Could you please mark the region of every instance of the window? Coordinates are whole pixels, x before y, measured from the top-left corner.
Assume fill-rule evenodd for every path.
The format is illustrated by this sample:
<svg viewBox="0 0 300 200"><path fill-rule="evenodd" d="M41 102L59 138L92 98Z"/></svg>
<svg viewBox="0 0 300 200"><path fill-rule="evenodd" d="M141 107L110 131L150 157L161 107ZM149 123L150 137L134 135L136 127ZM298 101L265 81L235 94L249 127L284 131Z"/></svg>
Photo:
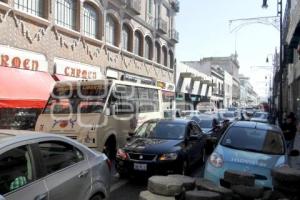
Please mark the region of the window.
<svg viewBox="0 0 300 200"><path fill-rule="evenodd" d="M112 92L112 97L111 104L114 105L115 105L115 114L125 114L134 113L136 110L136 105L138 105L138 95L136 87L132 86L122 85L117 85L113 93Z"/></svg>
<svg viewBox="0 0 300 200"><path fill-rule="evenodd" d="M106 42L107 42L113 45L117 46L116 43L116 23L114 19L109 15L107 16L106 25Z"/></svg>
<svg viewBox="0 0 300 200"><path fill-rule="evenodd" d="M31 160L29 155L29 151L27 146L21 146L8 151L0 155L0 195L3 195L7 193L15 190L27 184L32 181L33 181L33 173L32 169L33 169Z"/></svg>
<svg viewBox="0 0 300 200"><path fill-rule="evenodd" d="M153 0L149 0L147 1L148 3L148 8L147 6L148 15L152 16L153 14Z"/></svg>
<svg viewBox="0 0 300 200"><path fill-rule="evenodd" d="M153 53L152 52L153 48L152 47L152 41L150 37L146 37L145 48L145 57L150 60L152 60Z"/></svg>
<svg viewBox="0 0 300 200"><path fill-rule="evenodd" d="M157 112L159 109L159 105L158 92L157 90L148 88L138 87L139 101L139 107L138 111L141 113L146 112Z"/></svg>
<svg viewBox="0 0 300 200"><path fill-rule="evenodd" d="M56 24L63 26L67 28L75 30L76 28L76 1L72 0L56 0L55 5L55 20Z"/></svg>
<svg viewBox="0 0 300 200"><path fill-rule="evenodd" d="M15 0L14 4L16 8L26 12L40 17L44 17L44 0Z"/></svg>
<svg viewBox="0 0 300 200"><path fill-rule="evenodd" d="M134 53L140 56L143 56L143 47L142 34L139 32L135 32L135 49Z"/></svg>
<svg viewBox="0 0 300 200"><path fill-rule="evenodd" d="M84 34L90 37L96 38L98 33L98 21L97 12L95 8L90 5L86 3L84 3L84 20L83 28Z"/></svg>
<svg viewBox="0 0 300 200"><path fill-rule="evenodd" d="M131 46L131 38L130 34L131 32L129 27L127 27L129 26L124 24L122 30L122 48L128 51L132 51Z"/></svg>
<svg viewBox="0 0 300 200"><path fill-rule="evenodd" d="M169 65L168 64L168 61L167 50L165 46L162 48L163 55L163 59L162 59L164 67L165 66Z"/></svg>
<svg viewBox="0 0 300 200"><path fill-rule="evenodd" d="M161 63L161 48L159 43L157 41L155 44L155 59L157 63Z"/></svg>
<svg viewBox="0 0 300 200"><path fill-rule="evenodd" d="M169 61L170 65L170 68L173 69L174 67L174 56L172 51L169 51L169 57L170 63Z"/></svg>
<svg viewBox="0 0 300 200"><path fill-rule="evenodd" d="M44 165L45 165L47 175L62 169L79 162L83 160L84 158L83 154L77 149L73 146L69 144L62 142L56 141L53 141L49 142L43 142L39 143L39 146L43 160Z"/></svg>

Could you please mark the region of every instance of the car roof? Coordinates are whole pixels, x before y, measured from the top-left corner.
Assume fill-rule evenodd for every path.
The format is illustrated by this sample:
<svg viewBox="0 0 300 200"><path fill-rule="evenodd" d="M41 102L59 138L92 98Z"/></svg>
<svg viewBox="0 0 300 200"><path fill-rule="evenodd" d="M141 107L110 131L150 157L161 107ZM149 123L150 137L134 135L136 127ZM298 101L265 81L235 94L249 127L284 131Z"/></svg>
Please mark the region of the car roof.
<svg viewBox="0 0 300 200"><path fill-rule="evenodd" d="M230 126L235 127L250 128L262 130L268 130L276 132L281 132L281 129L277 126L269 124L257 122L251 121L239 121L235 122Z"/></svg>
<svg viewBox="0 0 300 200"><path fill-rule="evenodd" d="M48 137L57 138L64 138L64 137L57 135L53 134L49 134L42 132L38 132L22 130L12 130L0 129L0 148L7 145L26 140L36 139L43 138L50 138Z"/></svg>
<svg viewBox="0 0 300 200"><path fill-rule="evenodd" d="M181 118L176 118L174 119L151 119L145 122L145 123L148 122L155 122L164 123L168 123L183 124L187 124L191 121L194 121L192 120Z"/></svg>

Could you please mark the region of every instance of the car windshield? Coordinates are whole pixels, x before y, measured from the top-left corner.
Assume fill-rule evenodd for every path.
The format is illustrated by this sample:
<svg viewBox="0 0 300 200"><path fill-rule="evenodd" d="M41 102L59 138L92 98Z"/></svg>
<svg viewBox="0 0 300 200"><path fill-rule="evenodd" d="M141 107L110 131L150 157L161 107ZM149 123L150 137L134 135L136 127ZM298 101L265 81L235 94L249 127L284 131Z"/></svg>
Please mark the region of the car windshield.
<svg viewBox="0 0 300 200"><path fill-rule="evenodd" d="M267 114L265 113L255 113L253 117L256 118L260 118L267 119Z"/></svg>
<svg viewBox="0 0 300 200"><path fill-rule="evenodd" d="M237 127L233 127L228 130L228 131L222 140L221 145L231 148L232 148L240 150L256 152L267 154L273 154L277 155L284 154L284 145L282 136L279 133L271 131L265 130L259 130L251 128Z"/></svg>
<svg viewBox="0 0 300 200"><path fill-rule="evenodd" d="M150 138L159 139L179 140L184 138L186 125L172 122L147 122L142 125L138 129L135 136L138 137Z"/></svg>

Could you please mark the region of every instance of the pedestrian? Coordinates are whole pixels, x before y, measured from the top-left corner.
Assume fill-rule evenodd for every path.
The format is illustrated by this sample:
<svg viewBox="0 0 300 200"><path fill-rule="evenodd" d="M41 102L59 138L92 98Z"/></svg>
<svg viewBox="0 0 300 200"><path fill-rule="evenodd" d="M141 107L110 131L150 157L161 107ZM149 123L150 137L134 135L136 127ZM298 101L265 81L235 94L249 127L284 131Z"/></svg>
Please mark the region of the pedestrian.
<svg viewBox="0 0 300 200"><path fill-rule="evenodd" d="M286 143L287 152L290 153L292 149L293 151L294 141L296 136L297 130L296 123L296 119L294 113L291 112L290 114L286 116L286 119L283 125L282 124L282 129Z"/></svg>

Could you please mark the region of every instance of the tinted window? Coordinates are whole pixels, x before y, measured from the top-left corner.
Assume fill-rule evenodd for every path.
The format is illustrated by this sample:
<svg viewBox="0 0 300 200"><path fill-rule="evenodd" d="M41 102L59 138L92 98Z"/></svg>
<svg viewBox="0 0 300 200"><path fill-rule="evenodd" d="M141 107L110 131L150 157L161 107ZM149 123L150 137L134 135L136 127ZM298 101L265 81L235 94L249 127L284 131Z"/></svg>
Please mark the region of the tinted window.
<svg viewBox="0 0 300 200"><path fill-rule="evenodd" d="M180 124L169 122L164 122L160 123L154 122L146 122L148 123L144 123L137 131L137 132L136 136L139 137L154 138L159 139L183 139L185 135L186 124Z"/></svg>
<svg viewBox="0 0 300 200"><path fill-rule="evenodd" d="M15 190L27 184L32 181L33 181L32 168L32 164L27 146L23 146L11 150L4 153L0 155L0 194L2 195Z"/></svg>
<svg viewBox="0 0 300 200"><path fill-rule="evenodd" d="M251 151L263 153L268 154L283 154L284 152L283 137L282 139L281 134L275 132L264 130L260 130L249 128L237 127L233 127L228 130L221 143L224 146L241 150Z"/></svg>
<svg viewBox="0 0 300 200"><path fill-rule="evenodd" d="M46 173L49 174L67 167L76 163L84 159L83 154L77 149L71 145L66 143L60 142L56 142L52 141L54 142L45 142L39 143L39 146L43 160L46 169Z"/></svg>

